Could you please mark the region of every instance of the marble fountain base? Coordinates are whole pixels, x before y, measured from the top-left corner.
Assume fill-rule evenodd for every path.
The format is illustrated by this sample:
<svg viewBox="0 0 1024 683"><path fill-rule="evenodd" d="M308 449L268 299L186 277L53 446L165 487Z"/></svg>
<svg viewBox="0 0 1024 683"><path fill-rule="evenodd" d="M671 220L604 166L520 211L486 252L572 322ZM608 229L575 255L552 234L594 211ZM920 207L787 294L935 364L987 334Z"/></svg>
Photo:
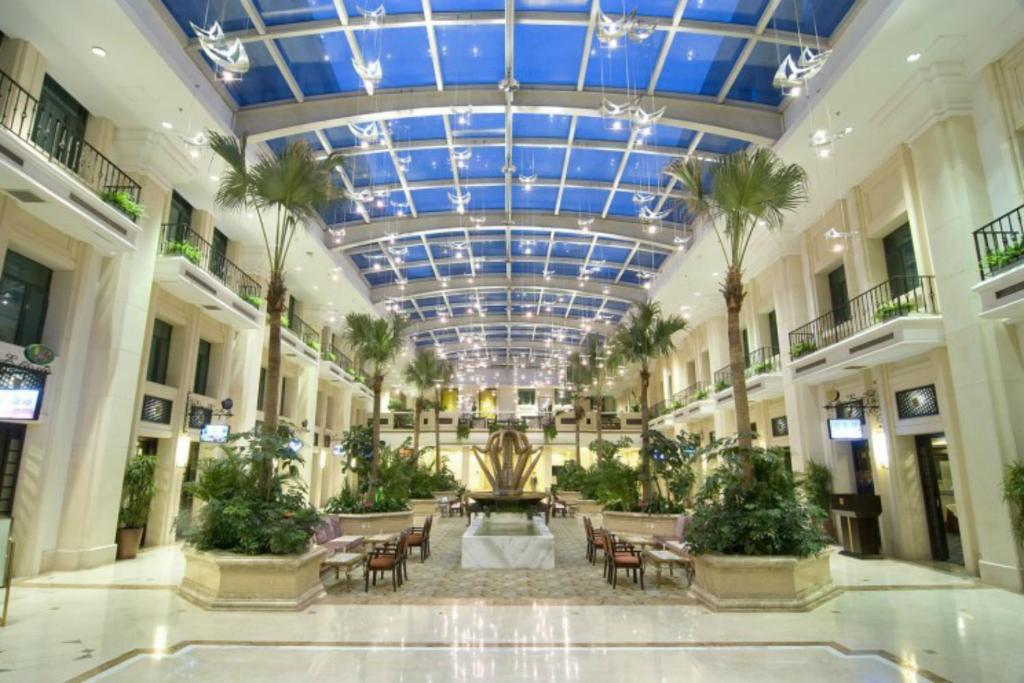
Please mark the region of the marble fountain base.
<svg viewBox="0 0 1024 683"><path fill-rule="evenodd" d="M461 567L466 568L493 569L553 569L555 565L554 537L543 521L543 516L537 515L528 521L523 514L505 513L492 513L489 517L482 514L475 514L462 538L462 548Z"/></svg>

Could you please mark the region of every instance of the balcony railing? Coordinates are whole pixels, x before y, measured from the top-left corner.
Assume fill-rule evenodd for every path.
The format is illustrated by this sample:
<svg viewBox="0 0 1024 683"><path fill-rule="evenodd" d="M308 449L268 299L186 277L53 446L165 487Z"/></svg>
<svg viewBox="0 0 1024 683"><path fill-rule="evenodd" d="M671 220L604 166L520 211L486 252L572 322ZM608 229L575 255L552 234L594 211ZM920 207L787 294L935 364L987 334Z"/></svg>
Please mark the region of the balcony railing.
<svg viewBox="0 0 1024 683"><path fill-rule="evenodd" d="M836 343L870 327L897 318L916 313L937 314L939 310L936 297L934 276L924 276L918 275L892 278L851 299L847 305L828 312L807 324L790 332L790 356L794 359Z"/></svg>
<svg viewBox="0 0 1024 683"><path fill-rule="evenodd" d="M233 292L254 307L259 308L261 304L261 288L260 284L227 258L223 253L215 249L211 243L189 228L188 224L164 224L162 228L161 247L161 254L167 256L180 256L215 277Z"/></svg>
<svg viewBox="0 0 1024 683"><path fill-rule="evenodd" d="M974 231L973 236L981 279L983 280L1006 268L1024 261L1024 206L1021 206Z"/></svg>
<svg viewBox="0 0 1024 683"><path fill-rule="evenodd" d="M769 347L762 347L750 352L745 359L745 379L770 372L781 370L779 353ZM731 368L727 366L713 373L713 385L718 392L731 384Z"/></svg>
<svg viewBox="0 0 1024 683"><path fill-rule="evenodd" d="M709 393L705 383L699 381L683 390L681 393L681 399L684 405L688 405L690 403L708 398Z"/></svg>
<svg viewBox="0 0 1024 683"><path fill-rule="evenodd" d="M336 346L332 344L322 350L321 355L323 359L334 363L346 371L355 371L355 365L349 357Z"/></svg>
<svg viewBox="0 0 1024 683"><path fill-rule="evenodd" d="M308 346L318 351L320 350L320 333L313 327L296 315L285 314L283 317L287 317L287 325L284 325Z"/></svg>
<svg viewBox="0 0 1024 683"><path fill-rule="evenodd" d="M69 171L106 201L131 218L130 214L116 202L115 193L122 193L136 205L140 200L141 188L128 175L74 131L69 129L63 119L54 112L40 105L39 101L31 95L5 73L0 72L0 125L41 152L52 162Z"/></svg>

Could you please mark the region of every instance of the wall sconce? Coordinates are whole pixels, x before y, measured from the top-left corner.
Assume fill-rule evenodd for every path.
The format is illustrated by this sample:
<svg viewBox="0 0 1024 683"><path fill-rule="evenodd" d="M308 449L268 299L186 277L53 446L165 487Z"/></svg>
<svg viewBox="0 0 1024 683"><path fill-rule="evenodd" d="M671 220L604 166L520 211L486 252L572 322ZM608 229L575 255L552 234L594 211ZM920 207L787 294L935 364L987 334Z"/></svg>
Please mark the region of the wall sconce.
<svg viewBox="0 0 1024 683"><path fill-rule="evenodd" d="M889 470L890 463L889 450L885 433L880 425L875 425L872 430L871 437L871 449L874 455L875 461L879 467Z"/></svg>
<svg viewBox="0 0 1024 683"><path fill-rule="evenodd" d="M175 466L179 468L187 467L189 456L191 440L186 434L178 438L175 448Z"/></svg>

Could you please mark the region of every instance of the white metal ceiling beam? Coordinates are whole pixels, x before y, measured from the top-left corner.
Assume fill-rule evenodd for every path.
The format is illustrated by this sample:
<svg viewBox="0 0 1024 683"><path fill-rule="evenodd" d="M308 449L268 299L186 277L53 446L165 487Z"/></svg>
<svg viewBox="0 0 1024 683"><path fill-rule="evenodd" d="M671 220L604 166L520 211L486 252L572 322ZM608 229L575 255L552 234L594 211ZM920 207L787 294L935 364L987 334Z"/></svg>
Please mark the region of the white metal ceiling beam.
<svg viewBox="0 0 1024 683"><path fill-rule="evenodd" d="M406 179L406 175L398 159L397 153L393 145L391 135L387 125L382 122L378 127L382 137L385 142L389 156L394 167L399 180L399 184L406 198L410 212L413 217L419 216L411 193L410 184ZM443 186L447 187L447 183Z"/></svg>
<svg viewBox="0 0 1024 683"><path fill-rule="evenodd" d="M763 34L769 22L780 4L782 0L770 0L761 15L754 29L754 35L747 39L732 68L718 94L717 101L724 102L752 52L758 42L758 38Z"/></svg>
<svg viewBox="0 0 1024 683"><path fill-rule="evenodd" d="M472 342L459 342L444 344L445 352L458 353L466 351L481 351L510 350L514 353L534 353L546 356L555 355L558 351L557 346L544 343L546 342L513 340L510 342L504 341L502 346L491 346L486 342L477 346ZM577 345L573 342L572 346Z"/></svg>
<svg viewBox="0 0 1024 683"><path fill-rule="evenodd" d="M587 259L582 262L578 259L566 258L551 258L550 263L570 266L574 268L586 268L590 263L590 257L597 239L591 244L588 252ZM467 258L460 259L451 257L438 259L432 258L428 261L437 267L441 268L448 266L467 263ZM535 256L516 256L514 260L518 263L545 263L547 257L539 255ZM631 270L635 270L642 273L657 273L658 269L647 266L636 265L627 267ZM496 262L509 260L505 257L487 257L488 261ZM526 281L535 275L520 275L519 277ZM618 267L617 263L610 264L606 262L603 264L613 267ZM426 265L420 261L409 265ZM474 277L475 273L471 272L468 277ZM467 276L454 276L458 278ZM661 252L667 255L669 252Z"/></svg>
<svg viewBox="0 0 1024 683"><path fill-rule="evenodd" d="M407 329L408 334L412 335L458 327L514 325L525 326L544 325L557 329L578 330L584 332L591 331L597 334L609 332L613 329L613 325L594 324L592 319L566 318L558 318L552 321L540 320L520 314L513 315L506 319L505 317L497 318L482 317L475 313L471 315L454 316L444 323L435 318L410 324Z"/></svg>
<svg viewBox="0 0 1024 683"><path fill-rule="evenodd" d="M391 192L401 190L443 189L451 188L451 179L445 178L402 182L405 173L399 173L399 183L374 184L372 189ZM605 181L577 180L569 180L565 182L565 187L608 191L613 184ZM490 178L474 178L463 181L461 186L465 188L502 186L504 182L504 177L494 177ZM535 187L559 187L561 181L551 178L539 178L531 184ZM620 183L617 189L630 192L646 191L649 187L642 185ZM396 160L396 171L401 171ZM634 223L638 228L640 223Z"/></svg>
<svg viewBox="0 0 1024 683"><path fill-rule="evenodd" d="M649 95L654 93L659 79L662 72L673 42L677 32L673 30L668 33L664 40L660 50L652 73L647 91ZM688 3L688 0L679 0L673 13L671 26L674 28L679 26Z"/></svg>
<svg viewBox="0 0 1024 683"><path fill-rule="evenodd" d="M474 113L504 113L506 108L505 93L494 87L475 86L456 90L381 90L371 97L349 94L320 97L303 101L268 104L241 110L237 116L237 129L249 135L253 143L282 136L312 132L319 128L331 128L362 123L450 113L457 108L472 104ZM757 144L770 145L777 141L783 130L782 115L777 111L749 104L733 102L718 103L706 98L674 96L659 94L658 105L666 108L659 125L680 127L734 138ZM523 87L516 92L512 113L571 115L601 117L600 104L608 96L622 93L609 91L573 90Z"/></svg>
<svg viewBox="0 0 1024 683"><path fill-rule="evenodd" d="M631 153L636 144L639 137L639 129L633 128L630 133L625 150L623 153L601 214L601 218L606 218L614 200L614 196L619 187L623 175Z"/></svg>
<svg viewBox="0 0 1024 683"><path fill-rule="evenodd" d="M437 90L441 91L444 90L444 86L439 56L435 30L433 20L433 12L429 0L423 0L421 1L430 54L436 83ZM340 2L343 0L334 0Z"/></svg>
<svg viewBox="0 0 1024 683"><path fill-rule="evenodd" d="M247 16L253 25L259 39L264 45L289 88L294 98L299 102L303 102L305 98L301 89L290 68L273 39L267 36L267 28L259 12L253 4L252 0L240 0L241 5Z"/></svg>
<svg viewBox="0 0 1024 683"><path fill-rule="evenodd" d="M464 280L450 280L447 289L435 279L412 280L408 282L404 290L399 297L383 288L371 289L369 293L371 303L378 303L392 299L404 299L434 295L439 296L488 291L499 291L510 286L517 289L527 289L538 285L531 285L509 279L502 275L482 275L475 278L476 282L471 285ZM629 303L636 303L646 300L646 292L643 288L633 285L616 284L603 281L592 281L581 286L576 277L552 276L551 280L544 282L544 287L550 292L570 293L577 292L590 296L605 296L612 299Z"/></svg>
<svg viewBox="0 0 1024 683"><path fill-rule="evenodd" d="M335 249L346 250L393 237L397 238L448 232L465 228L464 217L448 212L432 212L423 214L416 218L392 218L388 223L376 222L370 225L360 227L357 234L347 236L345 243ZM639 223L631 219L607 218L596 219L589 229L589 234L611 239L637 241L649 246L675 248L670 235L660 234L644 234ZM516 213L511 216L516 229L525 230L580 232L576 216L558 215L541 215L534 213ZM507 220L504 215L486 214L481 216L480 231L504 232Z"/></svg>
<svg viewBox="0 0 1024 683"><path fill-rule="evenodd" d="M563 160L558 189L554 210L555 216L560 213L570 161L570 157L574 146L575 134L578 118L574 115L571 119L569 132L565 143Z"/></svg>

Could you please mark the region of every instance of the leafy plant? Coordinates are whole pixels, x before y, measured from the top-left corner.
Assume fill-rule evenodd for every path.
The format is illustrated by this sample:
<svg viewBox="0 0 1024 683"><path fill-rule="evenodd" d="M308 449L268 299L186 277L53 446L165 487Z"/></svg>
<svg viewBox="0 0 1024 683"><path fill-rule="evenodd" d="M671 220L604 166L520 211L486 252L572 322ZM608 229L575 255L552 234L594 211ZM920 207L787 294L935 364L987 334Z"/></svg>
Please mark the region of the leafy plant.
<svg viewBox="0 0 1024 683"><path fill-rule="evenodd" d="M876 322L883 322L898 317L904 316L913 311L914 307L911 303L894 301L879 305L874 312L874 318Z"/></svg>
<svg viewBox="0 0 1024 683"><path fill-rule="evenodd" d="M709 397L709 393L707 389L701 389L694 394L694 401L700 401L705 400Z"/></svg>
<svg viewBox="0 0 1024 683"><path fill-rule="evenodd" d="M659 479L665 483L664 495L659 488L655 493L655 497L663 500L662 505L670 505L673 510L681 510L689 506L693 486L696 479L696 473L693 467L700 437L682 432L672 439L658 431L652 434L651 459L655 474L655 483L657 487ZM645 511L651 512L649 504Z"/></svg>
<svg viewBox="0 0 1024 683"><path fill-rule="evenodd" d="M520 419L515 420L512 424L512 428L516 431L520 433L524 433L528 431L528 425L525 419Z"/></svg>
<svg viewBox="0 0 1024 683"><path fill-rule="evenodd" d="M453 368L450 363L427 349L416 350L413 360L404 369L403 378L418 390L415 407L414 442L414 450L418 450L422 410L427 409L429 401L428 392L433 395L432 407L434 415L435 445L435 467L441 468L440 418L441 388L442 384L449 382L453 374Z"/></svg>
<svg viewBox="0 0 1024 683"><path fill-rule="evenodd" d="M1019 542L1024 544L1024 462L1019 461L1005 468L1002 485L1004 501L1009 504L1011 511L1011 518L1013 530Z"/></svg>
<svg viewBox="0 0 1024 683"><path fill-rule="evenodd" d="M242 297L244 301L245 301L251 305L255 308L259 309L263 305L264 301L262 297L257 295L249 294L244 294Z"/></svg>
<svg viewBox="0 0 1024 683"><path fill-rule="evenodd" d="M605 509L620 511L633 511L639 509L641 473L639 469L629 466L617 458L618 451L631 445L632 441L627 437L622 437L618 441L596 440L589 443L589 449L598 456L595 463L589 470L581 490L586 498L595 499L604 504Z"/></svg>
<svg viewBox="0 0 1024 683"><path fill-rule="evenodd" d="M118 522L121 528L143 528L147 523L151 501L155 492L154 475L156 464L156 456L139 454L132 457L127 464L124 475Z"/></svg>
<svg viewBox="0 0 1024 683"><path fill-rule="evenodd" d="M786 466L784 450L777 448L746 448L738 446L735 438L715 445L721 465L706 477L703 487L698 494L687 534L695 554L714 553L753 556L811 556L826 547L828 540L822 530L823 511L818 506L801 501L794 478ZM748 466L752 477L748 479Z"/></svg>
<svg viewBox="0 0 1024 683"><path fill-rule="evenodd" d="M714 389L715 393L720 392L730 387L731 383L725 380L717 380L714 384Z"/></svg>
<svg viewBox="0 0 1024 683"><path fill-rule="evenodd" d="M744 358L739 322L744 299L743 270L746 253L754 233L761 227L770 230L781 230L786 213L793 211L806 200L806 173L798 164L785 164L769 147L759 147L731 154L713 164L694 158L680 159L669 165L665 172L674 177L685 191L687 208L697 220L706 222L713 228L725 262L725 277L721 287L727 310L727 329L735 418L738 429L738 445L747 449L752 443L752 435L746 430L751 421L744 374ZM751 472L748 464L746 476L749 482Z"/></svg>
<svg viewBox="0 0 1024 683"><path fill-rule="evenodd" d="M329 362L336 362L337 358L336 354L330 349L326 349L321 352L321 358Z"/></svg>
<svg viewBox="0 0 1024 683"><path fill-rule="evenodd" d="M686 512L686 507L683 502L674 500L657 493L652 496L651 501L645 505L641 504L641 511L647 514L680 514Z"/></svg>
<svg viewBox="0 0 1024 683"><path fill-rule="evenodd" d="M790 353L791 359L795 359L813 352L817 350L817 346L815 342L808 340L801 340L792 345L790 349Z"/></svg>
<svg viewBox="0 0 1024 683"><path fill-rule="evenodd" d="M290 317L286 314L281 314L280 319L280 327L286 329L290 329Z"/></svg>
<svg viewBox="0 0 1024 683"><path fill-rule="evenodd" d="M183 257L194 265L199 265L202 258L202 254L199 248L186 241L171 240L166 244L166 254L171 255L178 255Z"/></svg>
<svg viewBox="0 0 1024 683"><path fill-rule="evenodd" d="M648 301L640 304L634 309L629 318L621 323L612 339L612 355L617 364L634 363L640 365L641 451L641 477L644 500L649 502L652 493L650 463L648 458L650 435L650 413L648 401L648 392L650 381L650 363L671 353L675 347L672 336L686 327L685 319L675 314L663 314L658 303Z"/></svg>
<svg viewBox="0 0 1024 683"><path fill-rule="evenodd" d="M553 420L548 420L543 427L543 432L545 441L549 442L554 440L557 436L558 432L556 422Z"/></svg>
<svg viewBox="0 0 1024 683"><path fill-rule="evenodd" d="M470 435L470 423L460 421L457 425L456 430L456 437L458 441L462 441L468 439Z"/></svg>
<svg viewBox="0 0 1024 683"><path fill-rule="evenodd" d="M320 340L315 338L311 336L307 336L304 341L305 341L306 345L316 351L320 351L321 345Z"/></svg>
<svg viewBox="0 0 1024 683"><path fill-rule="evenodd" d="M145 211L144 207L135 201L127 191L116 189L107 189L101 195L101 199L107 203L112 205L134 221L144 215Z"/></svg>
<svg viewBox="0 0 1024 683"><path fill-rule="evenodd" d="M824 511L830 510L831 505L830 497L832 492L832 475L828 467L810 460L806 465L803 478L800 482L802 488L808 501Z"/></svg>
<svg viewBox="0 0 1024 683"><path fill-rule="evenodd" d="M582 491L586 486L589 474L587 469L574 460L567 460L560 469L556 478L558 489L564 491Z"/></svg>
<svg viewBox="0 0 1024 683"><path fill-rule="evenodd" d="M353 491L346 485L342 491L328 500L325 505L325 510L332 514L363 514L405 511L409 509L407 501L390 498L382 492L378 491L378 495L369 500Z"/></svg>
<svg viewBox="0 0 1024 683"><path fill-rule="evenodd" d="M1020 239L1000 249L988 252L982 259L982 263L990 272L994 272L1014 263L1024 257L1024 235Z"/></svg>
<svg viewBox="0 0 1024 683"><path fill-rule="evenodd" d="M251 555L264 554L284 555L304 552L308 548L312 534L321 521L321 514L306 501L304 485L299 475L300 456L290 447L296 436L288 425L279 425L275 432L268 433L259 428L230 436L223 457L205 459L200 464L198 480L185 485L188 492L203 503L187 532L187 541L200 550L219 550ZM272 473L269 489L264 489L260 474L268 465Z"/></svg>
<svg viewBox="0 0 1024 683"><path fill-rule="evenodd" d="M757 363L752 367L752 373L755 375L766 374L764 373L772 372L775 368L774 362L769 361Z"/></svg>

